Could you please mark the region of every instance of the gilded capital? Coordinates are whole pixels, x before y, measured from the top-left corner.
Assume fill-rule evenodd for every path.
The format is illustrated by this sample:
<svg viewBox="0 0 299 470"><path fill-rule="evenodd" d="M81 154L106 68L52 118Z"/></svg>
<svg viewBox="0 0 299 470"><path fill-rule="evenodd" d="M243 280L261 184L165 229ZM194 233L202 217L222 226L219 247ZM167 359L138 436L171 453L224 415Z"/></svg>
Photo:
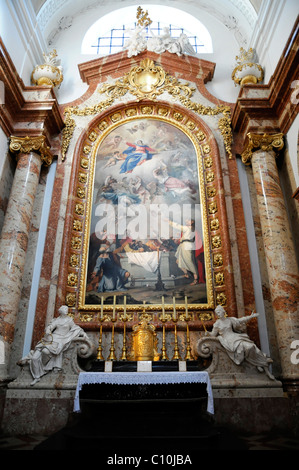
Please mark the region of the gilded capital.
<svg viewBox="0 0 299 470"><path fill-rule="evenodd" d="M50 166L53 160L53 156L50 151L50 147L46 143L46 137L43 135L39 136L35 136L31 137L28 136L24 137L19 137L11 136L10 141L9 148L11 152L15 153L19 152L27 154L31 152L35 152L39 154L43 163L47 166Z"/></svg>
<svg viewBox="0 0 299 470"><path fill-rule="evenodd" d="M268 152L272 150L278 153L283 147L284 143L283 134L279 133L270 135L265 133L263 134L256 134L248 133L246 139L244 149L241 155L243 163L247 165L251 163L252 156L255 151L260 150L264 151L268 151Z"/></svg>

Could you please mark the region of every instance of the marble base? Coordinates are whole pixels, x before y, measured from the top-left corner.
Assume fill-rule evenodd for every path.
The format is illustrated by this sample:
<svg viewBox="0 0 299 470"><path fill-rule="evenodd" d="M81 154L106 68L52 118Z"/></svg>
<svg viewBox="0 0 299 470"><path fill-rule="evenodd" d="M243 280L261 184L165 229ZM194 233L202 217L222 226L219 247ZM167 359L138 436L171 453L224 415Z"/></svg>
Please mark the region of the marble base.
<svg viewBox="0 0 299 470"><path fill-rule="evenodd" d="M31 389L15 389L7 391L2 427L3 433L9 435L17 435L36 434L48 436L58 431L66 426L72 414L75 390L53 390Z"/></svg>
<svg viewBox="0 0 299 470"><path fill-rule="evenodd" d="M215 425L228 427L240 433L263 433L277 430L290 433L295 432L298 425L298 403L284 395L275 396L275 391L267 389L255 388L243 390L225 389L213 389L215 413L212 418ZM14 389L7 392L2 430L5 435L17 435L35 434L50 436L66 426L76 419L73 409L75 390L68 390Z"/></svg>

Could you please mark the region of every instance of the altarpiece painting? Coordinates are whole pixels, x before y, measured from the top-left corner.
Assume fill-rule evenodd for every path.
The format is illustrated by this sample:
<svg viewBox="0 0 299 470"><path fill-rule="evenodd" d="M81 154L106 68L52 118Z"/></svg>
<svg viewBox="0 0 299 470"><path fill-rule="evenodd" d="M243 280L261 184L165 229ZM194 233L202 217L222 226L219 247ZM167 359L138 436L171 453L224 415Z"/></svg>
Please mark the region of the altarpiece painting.
<svg viewBox="0 0 299 470"><path fill-rule="evenodd" d="M127 304L161 305L161 297L166 303L184 304L187 298L189 304L205 305L208 301L208 292L206 280L206 271L209 267L209 249L205 243L207 227L202 212L202 204L205 200L199 149L194 140L177 124L166 119L138 117L134 119L128 119L111 128L102 136L94 150L92 190L89 195L89 220L85 234L88 246L84 276L83 303L86 308L102 304L110 304L116 296L118 305L125 299Z"/></svg>

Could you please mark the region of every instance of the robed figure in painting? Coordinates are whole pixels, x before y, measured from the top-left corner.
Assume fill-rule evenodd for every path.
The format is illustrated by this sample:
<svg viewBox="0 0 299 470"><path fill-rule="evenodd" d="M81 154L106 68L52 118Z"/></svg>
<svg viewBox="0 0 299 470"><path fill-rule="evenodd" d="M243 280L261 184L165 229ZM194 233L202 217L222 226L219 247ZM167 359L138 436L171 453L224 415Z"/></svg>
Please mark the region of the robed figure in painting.
<svg viewBox="0 0 299 470"><path fill-rule="evenodd" d="M127 156L125 160L122 164L120 169L120 173L131 173L137 165L140 165L146 161L151 160L153 155L156 151L148 146L143 144L143 140L138 140L136 144L126 143L130 146L122 153Z"/></svg>

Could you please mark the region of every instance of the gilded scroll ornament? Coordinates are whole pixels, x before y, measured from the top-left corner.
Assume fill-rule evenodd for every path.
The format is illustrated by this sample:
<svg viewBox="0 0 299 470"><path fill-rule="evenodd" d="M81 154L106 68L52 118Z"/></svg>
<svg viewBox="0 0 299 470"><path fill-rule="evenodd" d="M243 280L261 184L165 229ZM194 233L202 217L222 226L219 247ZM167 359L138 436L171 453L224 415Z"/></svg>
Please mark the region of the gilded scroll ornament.
<svg viewBox="0 0 299 470"><path fill-rule="evenodd" d="M128 93L132 94L139 101L146 99L156 100L156 98L166 92L174 98L179 100L184 107L198 114L212 116L224 115L219 120L218 127L223 137L225 148L229 158L232 158L231 148L232 141L231 118L230 120L231 111L229 106L223 105L212 107L193 102L190 100L196 88L190 87L188 83L183 84L176 78L167 73L161 66L155 64L153 60L148 58L141 61L139 65L135 66L121 78L116 80L114 84L104 84L99 91L101 94L106 93L108 99L90 107L80 108L78 106L66 108L64 113L66 117L65 122L65 127L63 131L62 148L62 158L64 161L76 124L72 116L85 116L98 114L112 105L116 99L120 99ZM205 136L201 131L199 134L199 140L204 140ZM183 119L179 112L174 118L178 120ZM144 110L145 114L150 114L147 105ZM189 125L194 125L190 120ZM117 119L117 115L113 118Z"/></svg>
<svg viewBox="0 0 299 470"><path fill-rule="evenodd" d="M31 137L28 136L24 137L20 137L10 136L10 142L9 147L11 152L16 153L20 152L26 154L31 153L29 152L34 152L38 153L41 157L42 162L47 166L50 166L53 160L53 156L50 151L50 147L46 145L46 137L43 135L39 136Z"/></svg>
<svg viewBox="0 0 299 470"><path fill-rule="evenodd" d="M144 11L140 6L137 9L137 22L138 26L146 27L150 25L152 22L153 21L149 18L148 11Z"/></svg>
<svg viewBox="0 0 299 470"><path fill-rule="evenodd" d="M271 135L265 133L263 134L256 134L248 133L246 139L245 143L245 147L241 155L243 163L247 165L251 164L252 154L259 149L263 151L267 151L268 152L273 150L278 153L284 146L283 134L279 133Z"/></svg>
<svg viewBox="0 0 299 470"><path fill-rule="evenodd" d="M64 112L64 114L66 117L65 122L65 126L62 133L62 160L65 161L66 154L76 126L75 120L70 116L84 116L97 114L112 105L114 100L110 99L97 104L97 105L92 106L81 109L77 106L71 107L67 107Z"/></svg>

